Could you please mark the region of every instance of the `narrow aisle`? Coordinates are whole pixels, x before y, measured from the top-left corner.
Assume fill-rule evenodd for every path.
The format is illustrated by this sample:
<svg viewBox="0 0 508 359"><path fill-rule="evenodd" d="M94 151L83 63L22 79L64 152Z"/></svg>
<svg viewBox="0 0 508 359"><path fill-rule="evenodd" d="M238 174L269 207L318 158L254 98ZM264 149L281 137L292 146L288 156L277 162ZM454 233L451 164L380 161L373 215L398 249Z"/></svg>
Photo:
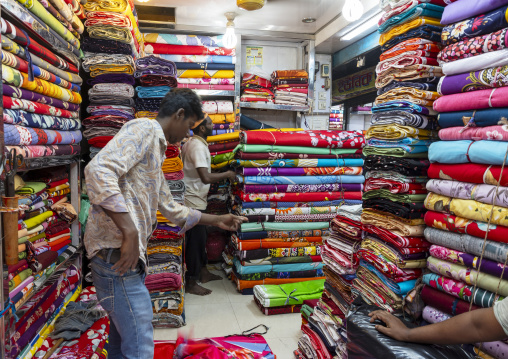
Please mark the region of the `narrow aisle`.
<svg viewBox="0 0 508 359"><path fill-rule="evenodd" d="M154 340L176 340L178 332L189 334L194 338L217 337L237 334L261 324L270 327L268 333L264 336L270 347L278 359L287 359L294 358L293 351L298 345L298 340L301 333L301 317L300 313L287 314L274 316L264 316L255 303L252 295L240 295L231 281L225 277L224 271L214 270L213 266L209 267L214 274L218 274L223 277L223 281L216 281L204 284L203 286L212 290L212 294L204 297L189 294L185 294L185 306L186 326L176 329L155 329Z"/></svg>

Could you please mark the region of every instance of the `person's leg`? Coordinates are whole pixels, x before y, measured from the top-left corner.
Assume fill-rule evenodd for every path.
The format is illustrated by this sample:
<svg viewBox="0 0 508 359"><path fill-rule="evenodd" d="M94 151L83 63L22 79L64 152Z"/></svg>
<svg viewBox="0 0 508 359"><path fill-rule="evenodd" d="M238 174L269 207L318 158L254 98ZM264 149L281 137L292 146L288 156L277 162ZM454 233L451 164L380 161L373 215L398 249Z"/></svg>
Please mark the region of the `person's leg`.
<svg viewBox="0 0 508 359"><path fill-rule="evenodd" d="M108 351L108 358L122 358L121 351L121 338L119 333L113 321L111 319L110 321L110 329L108 339L109 344Z"/></svg>
<svg viewBox="0 0 508 359"><path fill-rule="evenodd" d="M186 232L185 262L187 270L186 275L186 293L194 294L203 296L211 293L212 291L201 286L198 283L201 274L201 270L204 264L203 261L202 251L205 250L205 256L206 254L206 227L202 225L197 225Z"/></svg>
<svg viewBox="0 0 508 359"><path fill-rule="evenodd" d="M200 273L200 280L202 283L206 283L212 281L219 280L223 280L221 279L223 278L218 275L211 273L207 268L208 259L207 254L206 247L207 239L207 235L206 226L203 234L203 238L204 238L202 246L200 248L200 256L202 265Z"/></svg>
<svg viewBox="0 0 508 359"><path fill-rule="evenodd" d="M149 293L144 283L145 273L140 264L137 269L120 276L110 268L114 265L94 256L91 266L93 278L99 300L109 316L116 333L113 333L113 342L108 357L110 359L138 359L153 358L154 345L152 320L153 314ZM118 350L118 343L120 339L120 350Z"/></svg>

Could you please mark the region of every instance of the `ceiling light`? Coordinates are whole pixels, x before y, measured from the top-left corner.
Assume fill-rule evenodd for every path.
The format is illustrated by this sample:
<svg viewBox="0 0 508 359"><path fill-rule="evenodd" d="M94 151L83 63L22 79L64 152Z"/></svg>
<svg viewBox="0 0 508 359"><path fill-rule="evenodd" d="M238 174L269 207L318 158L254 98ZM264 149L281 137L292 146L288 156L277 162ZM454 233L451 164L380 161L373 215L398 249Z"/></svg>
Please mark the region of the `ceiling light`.
<svg viewBox="0 0 508 359"><path fill-rule="evenodd" d="M360 19L363 14L364 7L360 1L361 0L346 0L346 2L342 10L342 14L343 14L347 21L352 22Z"/></svg>
<svg viewBox="0 0 508 359"><path fill-rule="evenodd" d="M379 13L374 16L361 24L355 27L350 31L341 37L341 40L346 41L351 40L356 37L360 35L371 28L373 26L377 25L380 18L381 18L382 14L383 13Z"/></svg>
<svg viewBox="0 0 508 359"><path fill-rule="evenodd" d="M307 18L303 18L302 21L304 23L313 23L317 20L315 18L309 17Z"/></svg>
<svg viewBox="0 0 508 359"><path fill-rule="evenodd" d="M229 49L235 48L237 43L237 38L235 32L235 27L234 20L237 14L233 12L227 12L229 13L225 13L225 15L228 21L226 31L223 38L223 42L225 47Z"/></svg>
<svg viewBox="0 0 508 359"><path fill-rule="evenodd" d="M261 9L265 4L266 0L237 0L237 6L242 9L250 11L257 10Z"/></svg>

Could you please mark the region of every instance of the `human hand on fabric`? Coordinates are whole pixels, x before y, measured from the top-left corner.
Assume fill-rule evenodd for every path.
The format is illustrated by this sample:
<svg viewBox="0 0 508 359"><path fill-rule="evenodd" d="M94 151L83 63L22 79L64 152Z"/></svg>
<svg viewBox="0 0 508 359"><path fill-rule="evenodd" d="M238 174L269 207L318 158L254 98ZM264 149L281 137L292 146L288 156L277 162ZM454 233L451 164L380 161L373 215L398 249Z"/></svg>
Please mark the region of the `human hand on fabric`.
<svg viewBox="0 0 508 359"><path fill-rule="evenodd" d="M227 177L231 182L235 182L236 178L236 173L233 171L227 171L226 173Z"/></svg>
<svg viewBox="0 0 508 359"><path fill-rule="evenodd" d="M217 216L217 221L214 225L222 229L229 231L237 231L240 227L242 223L247 222L249 220L245 217L240 216L236 216L232 214L226 214L224 215Z"/></svg>
<svg viewBox="0 0 508 359"><path fill-rule="evenodd" d="M380 325L375 326L376 330L394 339L401 341L408 341L408 336L410 329L406 327L402 321L396 317L386 311L380 310L369 313L369 315L371 318L370 322L373 323L377 320L379 320L387 325L386 326Z"/></svg>

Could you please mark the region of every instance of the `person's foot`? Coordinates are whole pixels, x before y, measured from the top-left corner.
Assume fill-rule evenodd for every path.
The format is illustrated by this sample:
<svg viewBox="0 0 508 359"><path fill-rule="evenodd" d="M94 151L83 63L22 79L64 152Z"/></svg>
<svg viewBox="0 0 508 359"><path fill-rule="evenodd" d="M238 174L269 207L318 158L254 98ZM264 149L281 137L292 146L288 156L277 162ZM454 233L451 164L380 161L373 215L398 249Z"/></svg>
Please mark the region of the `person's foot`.
<svg viewBox="0 0 508 359"><path fill-rule="evenodd" d="M202 296L204 296L208 295L212 293L212 291L199 285L195 279L188 279L186 283L185 289L186 293Z"/></svg>
<svg viewBox="0 0 508 359"><path fill-rule="evenodd" d="M202 283L206 283L211 281L222 280L222 277L218 275L212 273L205 267L203 267L200 274L200 278Z"/></svg>

